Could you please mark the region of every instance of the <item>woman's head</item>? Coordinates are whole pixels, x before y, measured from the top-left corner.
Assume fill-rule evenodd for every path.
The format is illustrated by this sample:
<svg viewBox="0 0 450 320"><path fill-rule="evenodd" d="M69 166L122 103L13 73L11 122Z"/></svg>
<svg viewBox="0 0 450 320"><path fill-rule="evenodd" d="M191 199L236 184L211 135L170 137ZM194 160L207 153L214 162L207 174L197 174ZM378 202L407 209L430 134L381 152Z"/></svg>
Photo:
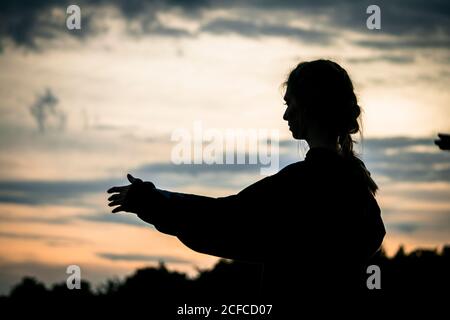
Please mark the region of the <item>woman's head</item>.
<svg viewBox="0 0 450 320"><path fill-rule="evenodd" d="M350 135L359 132L358 118L361 112L353 88L353 84L346 71L336 63L328 60L316 60L309 62L302 62L291 72L285 84L286 88L285 99L287 108L283 118L288 122L294 138L308 140L312 134L318 133L331 140L338 141L344 153L352 150L352 145Z"/></svg>
<svg viewBox="0 0 450 320"><path fill-rule="evenodd" d="M287 108L283 117L288 123L295 139L305 139L309 142L316 138L329 143L338 143L342 156L352 162L365 179L370 191L374 194L378 187L371 178L362 161L357 158L353 151L353 142L351 135L359 132L358 119L361 113L361 109L357 101L352 82L346 71L335 62L328 60L317 60L298 64L296 68L291 71L285 84L286 90L284 98Z"/></svg>

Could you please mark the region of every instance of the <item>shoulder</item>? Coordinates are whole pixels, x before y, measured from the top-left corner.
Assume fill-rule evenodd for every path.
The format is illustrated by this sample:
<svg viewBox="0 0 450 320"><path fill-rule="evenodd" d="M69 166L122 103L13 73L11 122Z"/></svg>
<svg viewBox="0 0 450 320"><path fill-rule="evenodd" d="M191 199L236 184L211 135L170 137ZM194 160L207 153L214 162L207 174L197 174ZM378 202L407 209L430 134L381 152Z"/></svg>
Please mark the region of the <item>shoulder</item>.
<svg viewBox="0 0 450 320"><path fill-rule="evenodd" d="M305 176L309 171L307 168L308 164L304 161L300 161L288 165L283 168L275 174L267 177L263 180L269 181L274 184L279 184L283 185L289 183L293 180L297 183L303 180L301 178Z"/></svg>
<svg viewBox="0 0 450 320"><path fill-rule="evenodd" d="M291 178L298 177L299 172L305 172L304 167L305 165L303 160L299 162L293 163L288 165L276 173L272 175L265 177L249 186L240 192L239 191L239 195L256 194L262 195L266 192L270 193L282 187L284 187L290 182ZM295 179L297 182L299 180Z"/></svg>
<svg viewBox="0 0 450 320"><path fill-rule="evenodd" d="M299 173L305 170L307 165L308 164L304 161L300 161L293 163L286 166L279 171L275 176L278 175L285 176L283 175L294 173Z"/></svg>

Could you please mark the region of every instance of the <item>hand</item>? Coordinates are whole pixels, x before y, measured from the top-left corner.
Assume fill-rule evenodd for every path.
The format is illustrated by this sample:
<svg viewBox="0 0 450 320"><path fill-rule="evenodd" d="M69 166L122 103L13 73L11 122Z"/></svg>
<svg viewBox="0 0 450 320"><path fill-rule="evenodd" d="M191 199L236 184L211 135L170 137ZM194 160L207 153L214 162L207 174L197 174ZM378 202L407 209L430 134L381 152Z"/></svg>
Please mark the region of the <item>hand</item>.
<svg viewBox="0 0 450 320"><path fill-rule="evenodd" d="M127 174L127 177L131 185L123 186L115 186L107 190L108 193L115 193L107 199L112 202L108 204L110 207L114 206L118 206L112 210L112 213L120 212L121 211L137 213L141 208L143 199L139 199L142 195L142 189L145 184L145 187L155 188L154 184L150 182L144 182L138 178L134 178L131 174Z"/></svg>

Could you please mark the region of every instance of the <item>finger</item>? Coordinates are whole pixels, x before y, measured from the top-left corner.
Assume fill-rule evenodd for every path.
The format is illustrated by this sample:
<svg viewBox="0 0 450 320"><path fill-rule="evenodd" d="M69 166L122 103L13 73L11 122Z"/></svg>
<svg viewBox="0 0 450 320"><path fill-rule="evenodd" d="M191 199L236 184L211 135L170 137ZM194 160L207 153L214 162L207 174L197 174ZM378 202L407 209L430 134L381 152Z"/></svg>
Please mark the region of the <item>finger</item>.
<svg viewBox="0 0 450 320"><path fill-rule="evenodd" d="M108 201L121 200L123 200L125 197L124 193L119 193L117 194L118 193L114 194L108 198Z"/></svg>
<svg viewBox="0 0 450 320"><path fill-rule="evenodd" d="M125 211L125 208L123 206L119 206L115 208L112 210L112 213L120 212L121 211Z"/></svg>
<svg viewBox="0 0 450 320"><path fill-rule="evenodd" d="M144 182L142 180L138 178L134 178L131 174L127 174L127 176L128 180L132 183L140 182Z"/></svg>
<svg viewBox="0 0 450 320"><path fill-rule="evenodd" d="M108 206L112 207L110 206L122 205L123 203L123 201L113 201L109 203Z"/></svg>
<svg viewBox="0 0 450 320"><path fill-rule="evenodd" d="M107 190L107 193L121 192L123 190L129 187L130 186L114 186Z"/></svg>

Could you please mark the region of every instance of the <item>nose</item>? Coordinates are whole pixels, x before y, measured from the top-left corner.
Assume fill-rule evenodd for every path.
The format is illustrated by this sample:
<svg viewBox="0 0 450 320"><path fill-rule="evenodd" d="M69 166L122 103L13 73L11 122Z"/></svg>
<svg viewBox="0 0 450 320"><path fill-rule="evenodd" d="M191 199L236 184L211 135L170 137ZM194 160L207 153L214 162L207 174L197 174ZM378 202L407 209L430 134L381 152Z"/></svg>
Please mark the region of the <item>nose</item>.
<svg viewBox="0 0 450 320"><path fill-rule="evenodd" d="M289 107L287 108L286 109L283 115L283 120L288 121L289 113Z"/></svg>

